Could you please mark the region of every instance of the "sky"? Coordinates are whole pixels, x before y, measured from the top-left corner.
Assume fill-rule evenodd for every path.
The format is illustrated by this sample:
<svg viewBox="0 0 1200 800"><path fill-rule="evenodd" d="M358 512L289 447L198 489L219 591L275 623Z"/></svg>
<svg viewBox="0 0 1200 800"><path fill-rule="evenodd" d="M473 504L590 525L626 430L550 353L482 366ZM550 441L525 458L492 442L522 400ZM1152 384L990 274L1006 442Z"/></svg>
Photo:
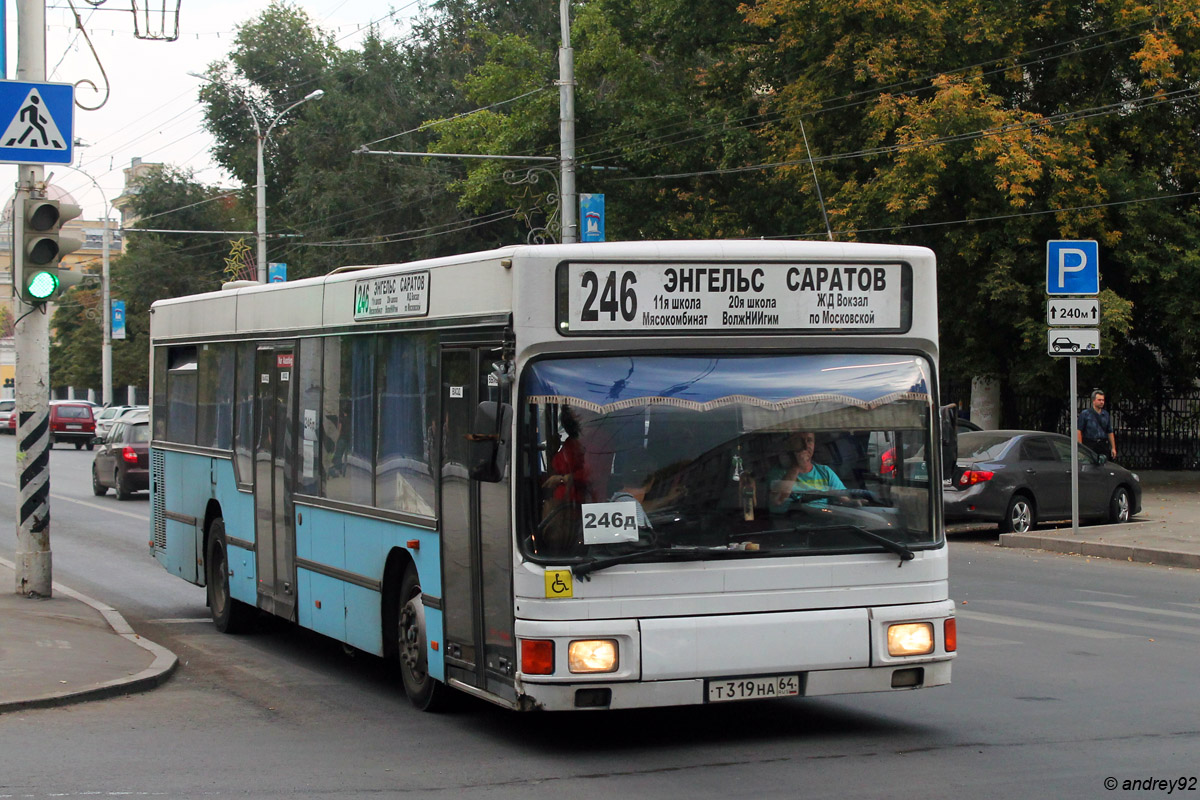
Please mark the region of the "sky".
<svg viewBox="0 0 1200 800"><path fill-rule="evenodd" d="M135 38L131 3L142 10L143 29L147 11L162 10L164 1L173 10L175 0L103 0L99 7L85 0L73 0L97 54L95 58L78 30L68 0L46 0L47 82L75 83L84 79L109 88L108 100L98 110L75 109L74 126L75 148L74 167L86 174L61 166L46 166L52 183L71 193L84 209L82 219L93 220L120 216L105 209L123 191L124 173L134 158L191 168L200 182L234 187L238 184L211 159L212 138L204 131L202 108L196 99L202 81L187 73L204 73L212 62L226 59L237 25L258 16L270 0L181 0L177 41L146 41ZM333 35L342 50L357 47L364 29L374 22L385 37L405 34L408 20L421 8L416 0L293 0L317 25ZM15 79L17 57L15 0L0 0L7 3L8 79ZM84 84L76 88L76 102L95 107L105 98ZM16 167L0 165L10 198L16 179ZM162 32L163 14L148 14ZM165 18L173 28L173 14Z"/></svg>

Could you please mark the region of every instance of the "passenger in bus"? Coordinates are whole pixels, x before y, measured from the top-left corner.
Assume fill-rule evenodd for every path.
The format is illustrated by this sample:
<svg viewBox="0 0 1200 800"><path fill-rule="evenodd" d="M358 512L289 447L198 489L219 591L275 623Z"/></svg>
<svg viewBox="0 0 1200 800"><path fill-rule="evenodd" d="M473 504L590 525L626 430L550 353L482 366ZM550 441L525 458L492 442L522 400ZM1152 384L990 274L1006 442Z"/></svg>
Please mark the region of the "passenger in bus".
<svg viewBox="0 0 1200 800"><path fill-rule="evenodd" d="M793 505L793 494L805 492L829 492L846 489L844 483L830 467L814 463L813 458L816 440L815 433L806 431L798 431L790 434L786 441L793 463L788 469L778 468L767 473L767 484L769 488L769 508L772 513L784 513ZM827 505L827 499L814 500L812 505Z"/></svg>
<svg viewBox="0 0 1200 800"><path fill-rule="evenodd" d="M560 415L560 425L566 436L550 463L553 472L543 483L543 488L552 489L554 500L580 503L589 499L590 489L590 471L587 464L585 451L579 439L580 433L579 423L572 411L564 405Z"/></svg>

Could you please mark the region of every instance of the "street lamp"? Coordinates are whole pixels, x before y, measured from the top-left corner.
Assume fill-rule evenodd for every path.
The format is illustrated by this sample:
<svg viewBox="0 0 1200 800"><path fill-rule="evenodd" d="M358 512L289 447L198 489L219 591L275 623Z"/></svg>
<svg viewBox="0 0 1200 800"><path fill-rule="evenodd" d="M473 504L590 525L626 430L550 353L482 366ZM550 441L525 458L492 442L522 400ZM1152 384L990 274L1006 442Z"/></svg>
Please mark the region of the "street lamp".
<svg viewBox="0 0 1200 800"><path fill-rule="evenodd" d="M242 92L234 87L229 87L234 89L249 113L256 132L257 150L256 212L257 220L256 232L257 248L257 281L264 284L267 280L266 225L266 199L264 154L265 144L271 132L288 112L306 102L322 98L326 92L320 89L315 90L304 97L288 106L277 114L264 131L261 126L254 108ZM220 85L218 81L197 73L187 73L191 76Z"/></svg>
<svg viewBox="0 0 1200 800"><path fill-rule="evenodd" d="M107 406L113 403L112 324L111 280L110 271L110 256L112 237L109 212L113 209L97 180L87 172L71 165L61 164L57 166L73 170L91 181L103 200L105 209L104 225L102 243L102 276L101 283L102 305L102 329L103 333L102 346L102 381L101 394L103 405Z"/></svg>

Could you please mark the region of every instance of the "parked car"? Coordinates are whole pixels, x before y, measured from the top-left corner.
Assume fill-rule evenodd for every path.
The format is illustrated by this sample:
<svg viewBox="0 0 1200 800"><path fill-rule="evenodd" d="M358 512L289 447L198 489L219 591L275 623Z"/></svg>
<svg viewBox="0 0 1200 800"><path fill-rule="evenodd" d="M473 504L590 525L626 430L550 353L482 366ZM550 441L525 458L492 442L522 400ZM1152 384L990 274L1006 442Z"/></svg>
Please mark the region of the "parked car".
<svg viewBox="0 0 1200 800"><path fill-rule="evenodd" d="M98 446L93 462L92 473L92 484L94 495L101 496L106 494L109 488L114 488L117 500L128 500L134 492L149 490L149 444L151 439L148 417L144 415L127 415L113 422L107 436L95 439Z"/></svg>
<svg viewBox="0 0 1200 800"><path fill-rule="evenodd" d="M15 433L16 427L16 419L15 400L9 399L7 400L0 400L0 433Z"/></svg>
<svg viewBox="0 0 1200 800"><path fill-rule="evenodd" d="M1002 430L963 433L958 440L958 459L952 481L943 492L946 522L996 522L1002 531L1026 532L1040 521L1069 519L1071 515L1071 441L1067 436L1034 431ZM1138 475L1079 444L1079 514L1082 520L1124 522L1141 511L1142 489Z"/></svg>
<svg viewBox="0 0 1200 800"><path fill-rule="evenodd" d="M95 422L93 414L93 404L85 401L51 401L49 419L51 438L51 445L63 441L74 443L77 450L86 445L89 450L94 449L93 439L95 435Z"/></svg>
<svg viewBox="0 0 1200 800"><path fill-rule="evenodd" d="M144 406L120 405L111 405L96 413L96 436L101 438L105 437L115 420L130 413L146 411L148 407Z"/></svg>

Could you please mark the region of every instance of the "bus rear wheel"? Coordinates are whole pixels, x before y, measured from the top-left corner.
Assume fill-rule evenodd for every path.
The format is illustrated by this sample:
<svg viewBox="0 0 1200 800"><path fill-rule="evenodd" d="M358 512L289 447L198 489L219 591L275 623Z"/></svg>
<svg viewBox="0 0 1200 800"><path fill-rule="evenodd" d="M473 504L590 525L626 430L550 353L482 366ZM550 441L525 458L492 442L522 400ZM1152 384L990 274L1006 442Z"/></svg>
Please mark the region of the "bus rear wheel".
<svg viewBox="0 0 1200 800"><path fill-rule="evenodd" d="M415 566L410 563L406 566L397 596L398 604L396 635L396 649L400 664L400 672L404 688L412 704L418 709L424 711L434 711L442 705L446 689L428 673L426 628L422 592Z"/></svg>
<svg viewBox="0 0 1200 800"><path fill-rule="evenodd" d="M211 522L205 565L208 603L215 627L222 633L238 633L248 628L252 611L251 607L231 597L229 583L228 553L223 519L218 517Z"/></svg>

